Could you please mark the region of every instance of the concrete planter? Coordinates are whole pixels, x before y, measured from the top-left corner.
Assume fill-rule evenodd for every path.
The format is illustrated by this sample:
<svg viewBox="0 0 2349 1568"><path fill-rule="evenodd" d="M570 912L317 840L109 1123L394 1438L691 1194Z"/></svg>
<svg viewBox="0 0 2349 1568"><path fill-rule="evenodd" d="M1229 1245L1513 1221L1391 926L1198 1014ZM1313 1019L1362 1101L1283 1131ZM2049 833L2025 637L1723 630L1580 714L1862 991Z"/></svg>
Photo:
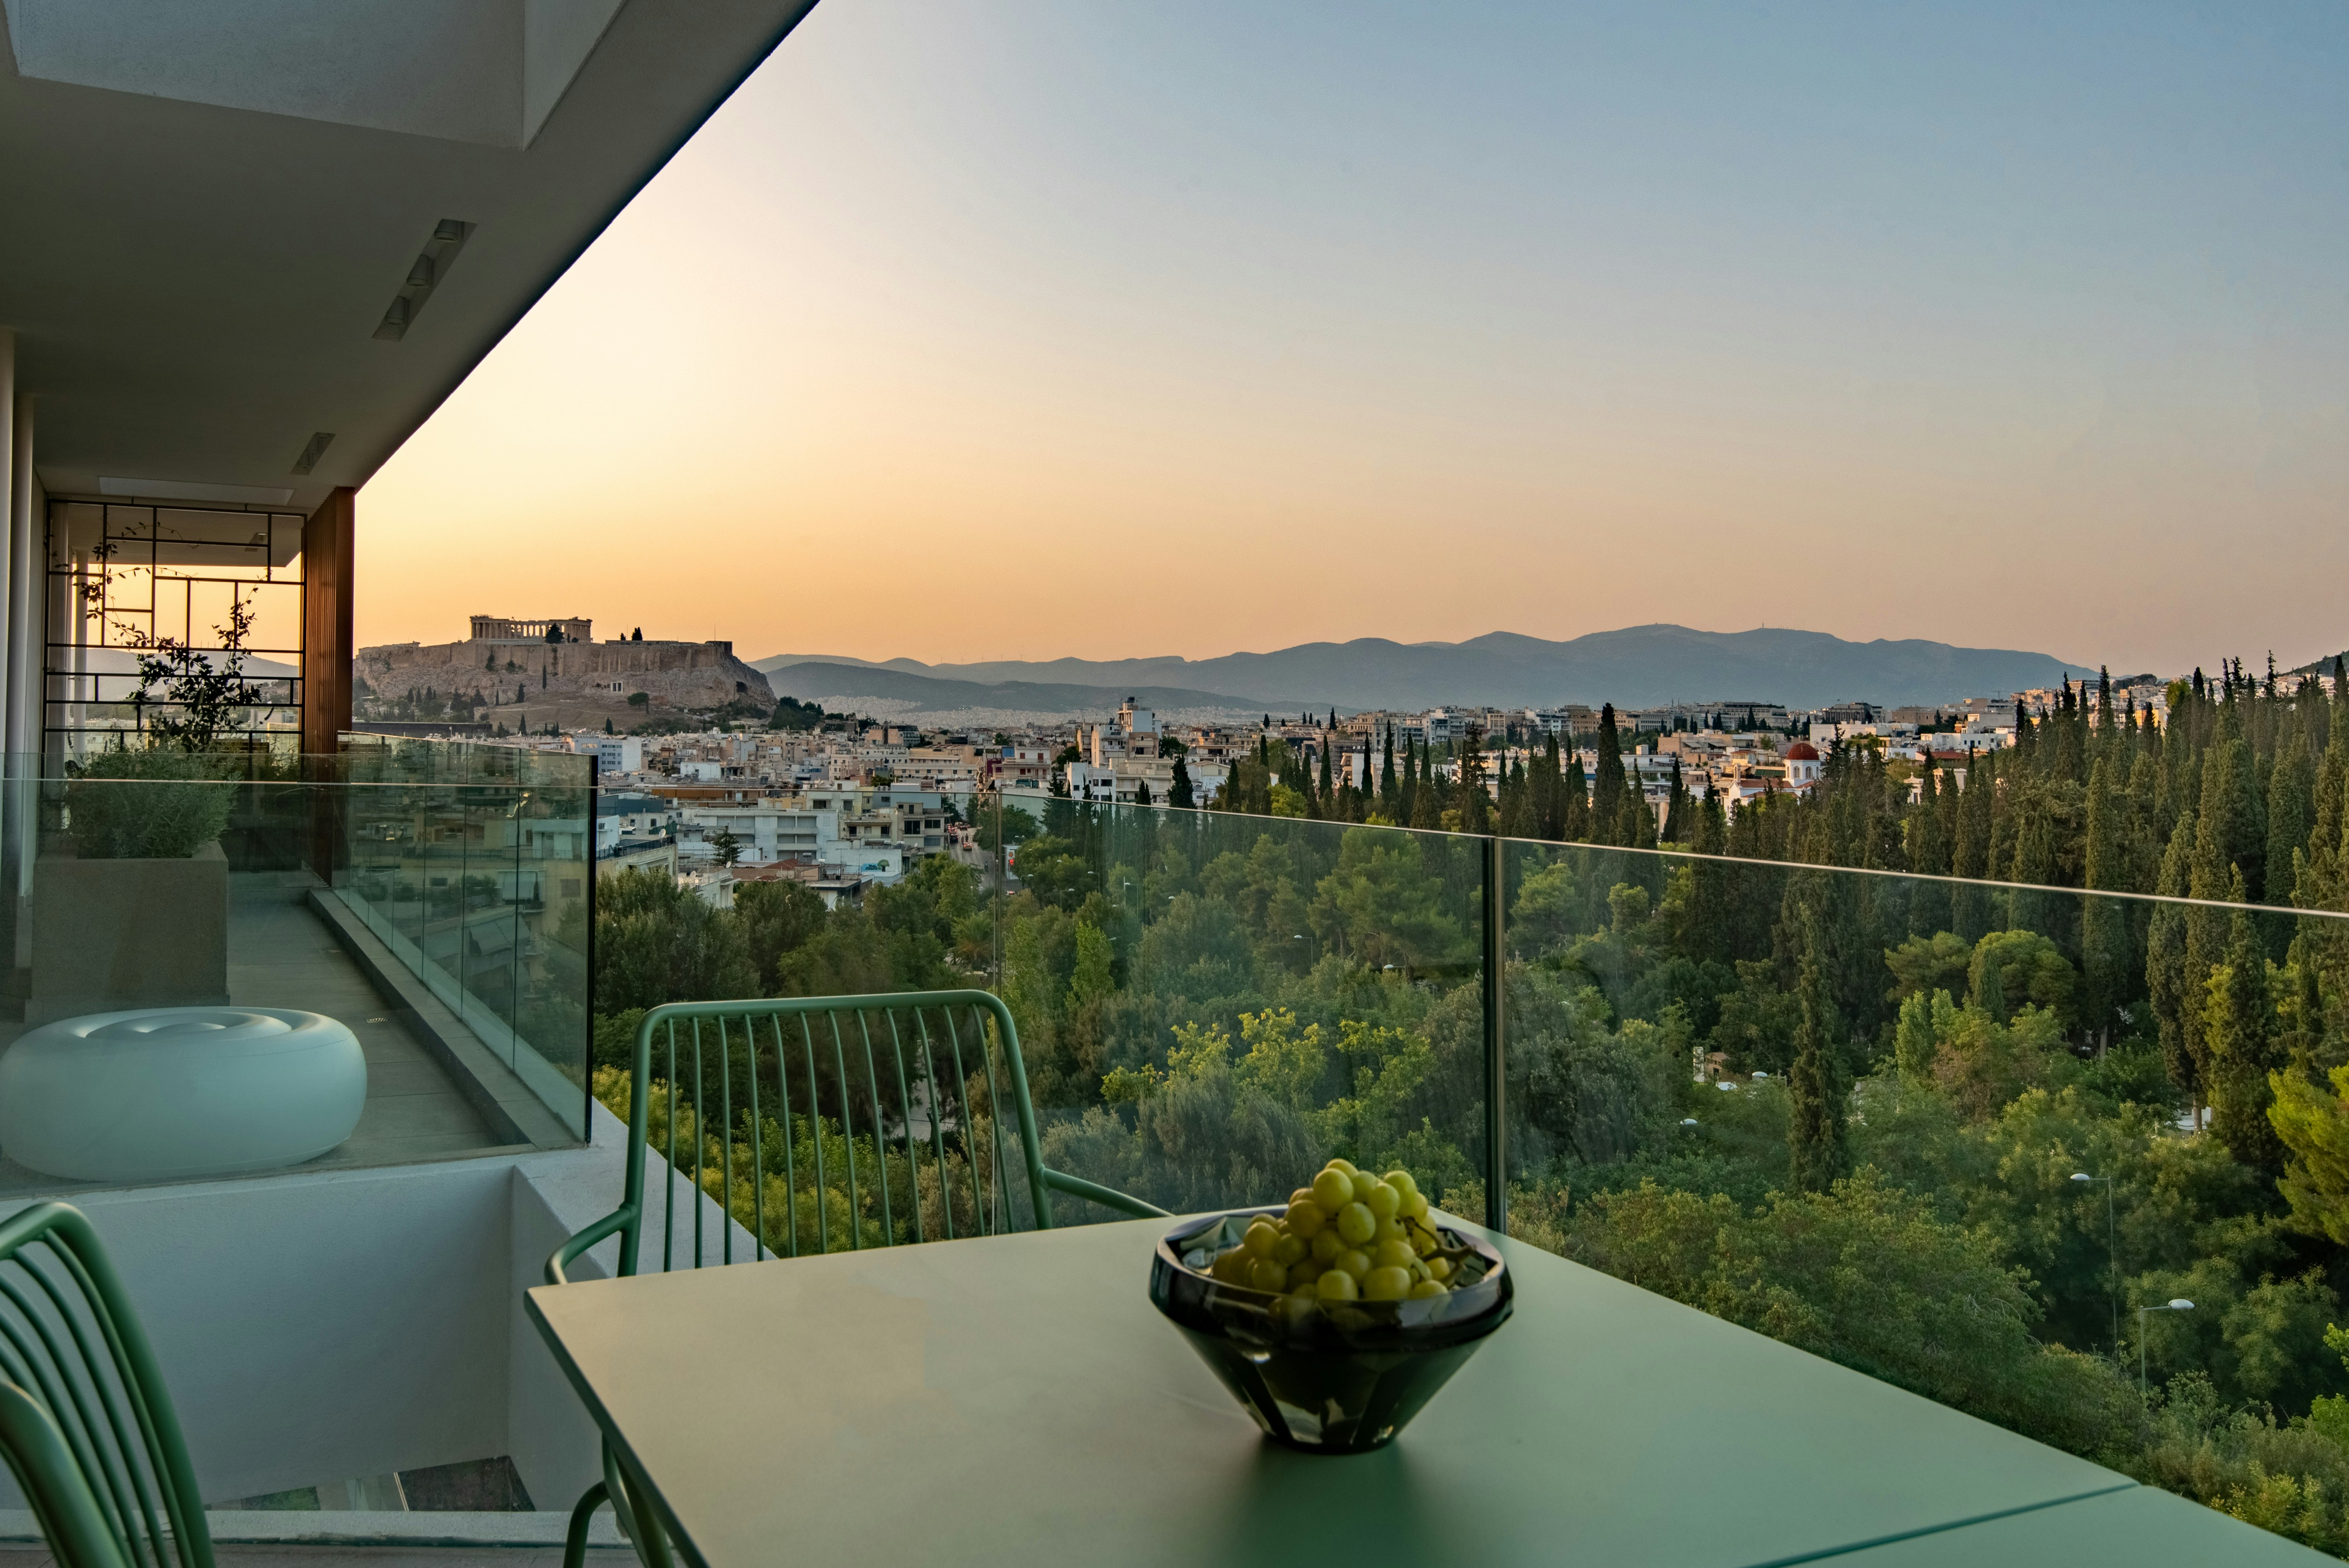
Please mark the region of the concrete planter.
<svg viewBox="0 0 2349 1568"><path fill-rule="evenodd" d="M69 838L51 836L36 864L31 905L31 991L25 1019L34 1025L81 1015L145 1007L227 1005L228 864L217 841L184 859L78 859Z"/></svg>

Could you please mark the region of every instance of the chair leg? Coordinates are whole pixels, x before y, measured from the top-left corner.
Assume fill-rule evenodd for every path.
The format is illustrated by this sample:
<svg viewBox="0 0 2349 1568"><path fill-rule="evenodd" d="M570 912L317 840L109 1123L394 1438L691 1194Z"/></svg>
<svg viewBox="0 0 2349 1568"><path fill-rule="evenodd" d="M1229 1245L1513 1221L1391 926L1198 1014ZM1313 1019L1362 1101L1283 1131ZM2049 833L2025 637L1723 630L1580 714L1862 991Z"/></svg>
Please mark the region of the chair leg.
<svg viewBox="0 0 2349 1568"><path fill-rule="evenodd" d="M673 1568L673 1560L666 1532L649 1507L637 1497L635 1487L628 1487L626 1492L633 1527L630 1532L639 1558L649 1568Z"/></svg>
<svg viewBox="0 0 2349 1568"><path fill-rule="evenodd" d="M654 1512L626 1476L607 1439L602 1448L605 1479L599 1488L613 1502L616 1524L633 1546L640 1563L647 1568L673 1568L667 1535ZM574 1520L574 1527L579 1530L584 1551L585 1528Z"/></svg>
<svg viewBox="0 0 2349 1568"><path fill-rule="evenodd" d="M606 1483L600 1480L588 1489L572 1512L567 1531L564 1559L564 1568L583 1568L591 1520L595 1511L607 1498Z"/></svg>

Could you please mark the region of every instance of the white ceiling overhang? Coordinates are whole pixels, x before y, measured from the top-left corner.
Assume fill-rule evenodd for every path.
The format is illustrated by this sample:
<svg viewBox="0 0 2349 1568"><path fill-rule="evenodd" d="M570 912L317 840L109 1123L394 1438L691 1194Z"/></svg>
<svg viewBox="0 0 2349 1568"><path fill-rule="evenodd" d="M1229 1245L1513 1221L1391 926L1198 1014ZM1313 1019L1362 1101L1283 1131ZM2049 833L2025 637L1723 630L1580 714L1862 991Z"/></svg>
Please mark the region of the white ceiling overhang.
<svg viewBox="0 0 2349 1568"><path fill-rule="evenodd" d="M333 486L363 483L812 5L813 0L0 0L0 325L16 330L19 388L36 397L37 468L52 492L197 499L210 489L313 509Z"/></svg>

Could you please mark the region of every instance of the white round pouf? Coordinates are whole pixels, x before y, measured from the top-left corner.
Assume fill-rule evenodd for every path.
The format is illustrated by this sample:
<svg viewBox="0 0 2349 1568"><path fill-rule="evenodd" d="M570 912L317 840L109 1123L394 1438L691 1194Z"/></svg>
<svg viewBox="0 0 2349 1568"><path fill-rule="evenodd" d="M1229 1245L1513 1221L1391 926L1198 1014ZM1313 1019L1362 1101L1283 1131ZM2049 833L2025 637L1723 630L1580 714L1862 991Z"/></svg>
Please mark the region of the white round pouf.
<svg viewBox="0 0 2349 1568"><path fill-rule="evenodd" d="M45 1174L82 1181L147 1181L250 1172L295 1164L328 1151L350 1136L364 1109L367 1081L365 1057L350 1028L331 1017L295 1010L202 1006L140 1009L67 1018L27 1032L0 1057L0 1155Z"/></svg>

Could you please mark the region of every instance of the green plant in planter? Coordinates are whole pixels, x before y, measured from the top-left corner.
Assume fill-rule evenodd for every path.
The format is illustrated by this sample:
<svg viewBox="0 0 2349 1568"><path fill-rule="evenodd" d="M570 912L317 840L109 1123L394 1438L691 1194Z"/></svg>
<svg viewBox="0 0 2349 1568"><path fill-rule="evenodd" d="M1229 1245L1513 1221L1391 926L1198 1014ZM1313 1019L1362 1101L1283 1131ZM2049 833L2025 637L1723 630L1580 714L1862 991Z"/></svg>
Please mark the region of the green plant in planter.
<svg viewBox="0 0 2349 1568"><path fill-rule="evenodd" d="M66 791L70 830L80 859L187 858L219 838L228 821L235 789L221 779L212 758L181 751L153 749L109 751L89 757Z"/></svg>

